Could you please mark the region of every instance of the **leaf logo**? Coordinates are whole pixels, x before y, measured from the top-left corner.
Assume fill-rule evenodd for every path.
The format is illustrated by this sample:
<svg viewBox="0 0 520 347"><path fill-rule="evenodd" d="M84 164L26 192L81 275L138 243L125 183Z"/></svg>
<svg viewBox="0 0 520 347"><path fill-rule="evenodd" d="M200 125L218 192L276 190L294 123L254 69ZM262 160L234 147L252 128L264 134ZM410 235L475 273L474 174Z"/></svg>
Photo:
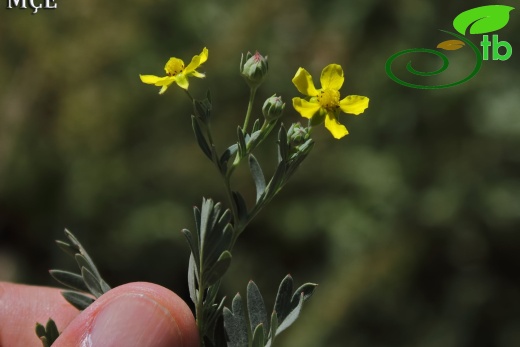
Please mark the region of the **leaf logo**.
<svg viewBox="0 0 520 347"><path fill-rule="evenodd" d="M448 40L442 42L437 45L437 48L440 48L446 50L457 50L465 46L464 42L459 40Z"/></svg>
<svg viewBox="0 0 520 347"><path fill-rule="evenodd" d="M453 22L453 25L456 30L463 35L465 35L468 28L470 28L469 33L472 34L484 34L499 30L506 26L510 18L509 14L513 7L502 5L488 5L471 9L463 12L456 17Z"/></svg>

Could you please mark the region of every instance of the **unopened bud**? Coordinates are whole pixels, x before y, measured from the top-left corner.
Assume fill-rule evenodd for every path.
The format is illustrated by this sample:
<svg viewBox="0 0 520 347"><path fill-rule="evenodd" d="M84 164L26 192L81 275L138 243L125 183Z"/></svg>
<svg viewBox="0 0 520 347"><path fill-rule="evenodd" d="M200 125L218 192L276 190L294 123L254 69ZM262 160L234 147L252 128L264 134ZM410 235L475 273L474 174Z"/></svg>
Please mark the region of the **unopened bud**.
<svg viewBox="0 0 520 347"><path fill-rule="evenodd" d="M262 112L264 116L267 121L274 121L281 117L283 113L285 107L285 103L283 103L281 98L275 94L267 99L264 103L262 108Z"/></svg>
<svg viewBox="0 0 520 347"><path fill-rule="evenodd" d="M289 129L287 133L287 137L288 143L295 147L301 145L307 141L310 137L308 128L304 127L298 122L299 123L293 123Z"/></svg>
<svg viewBox="0 0 520 347"><path fill-rule="evenodd" d="M245 78L247 83L252 87L257 87L261 84L265 77L268 71L268 57L263 57L260 53L256 52L253 56L249 51L246 56L246 60L243 64L243 54L242 56L240 66L240 71L241 75Z"/></svg>

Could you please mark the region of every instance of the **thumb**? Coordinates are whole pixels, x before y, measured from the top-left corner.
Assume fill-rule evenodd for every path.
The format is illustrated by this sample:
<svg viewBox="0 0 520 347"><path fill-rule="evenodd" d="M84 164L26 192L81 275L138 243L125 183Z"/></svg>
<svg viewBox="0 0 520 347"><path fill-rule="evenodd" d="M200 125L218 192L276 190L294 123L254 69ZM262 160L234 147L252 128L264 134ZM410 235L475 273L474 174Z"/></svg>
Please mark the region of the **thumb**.
<svg viewBox="0 0 520 347"><path fill-rule="evenodd" d="M126 284L111 290L99 298L70 323L53 345L53 347L78 346L95 347L129 347L133 346L146 347L198 347L198 333L194 318L191 311L184 301L171 291L156 284L138 282Z"/></svg>

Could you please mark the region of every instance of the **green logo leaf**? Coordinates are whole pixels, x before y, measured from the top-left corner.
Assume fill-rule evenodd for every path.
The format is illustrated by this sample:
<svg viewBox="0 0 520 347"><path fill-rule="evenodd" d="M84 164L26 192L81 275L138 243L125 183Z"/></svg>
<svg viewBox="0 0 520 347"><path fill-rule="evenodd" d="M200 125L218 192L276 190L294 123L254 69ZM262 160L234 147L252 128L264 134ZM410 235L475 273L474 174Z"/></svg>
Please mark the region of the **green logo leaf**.
<svg viewBox="0 0 520 347"><path fill-rule="evenodd" d="M496 31L506 26L509 20L509 12L515 8L513 7L502 5L488 5L471 9L463 12L456 17L453 22L453 25L456 30L464 36L469 26L470 28L470 34L484 34Z"/></svg>

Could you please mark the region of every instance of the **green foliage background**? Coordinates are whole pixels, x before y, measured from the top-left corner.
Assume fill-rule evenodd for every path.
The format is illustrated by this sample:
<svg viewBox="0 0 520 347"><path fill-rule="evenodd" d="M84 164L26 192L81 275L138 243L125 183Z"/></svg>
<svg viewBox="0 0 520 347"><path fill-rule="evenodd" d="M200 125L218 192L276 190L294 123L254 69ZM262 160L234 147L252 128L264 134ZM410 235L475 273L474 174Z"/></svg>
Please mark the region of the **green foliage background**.
<svg viewBox="0 0 520 347"><path fill-rule="evenodd" d="M224 189L214 169L198 149L190 129L191 104L178 87L159 97L157 88L140 83L138 74L162 74L164 64L171 55L188 60L206 45L209 49L205 80L192 80L190 89L196 97L211 89L215 111L214 125L221 151L233 142L247 104L247 87L237 72L241 53L258 50L269 56L270 76L259 92L256 117L265 98L276 92L288 102L298 93L290 81L298 67L305 67L317 79L322 68L331 62L343 65L346 81L342 93L370 96L370 108L362 115L341 117L352 134L336 142L324 128L315 132L316 148L287 187L240 238L222 293L230 298L238 291L244 292L249 279L255 280L271 305L279 282L289 272L299 284L308 280L320 284L314 298L306 305L301 320L282 335L283 346L436 347L508 347L520 345L520 222L520 115L519 12L512 10L510 24L495 34L512 45L514 54L507 62L485 61L479 75L465 84L445 90L426 91L402 87L385 76L385 60L396 51L416 47L433 48L448 37L436 29L453 30L451 22L458 13L488 2L410 1L314 1L310 0L264 1L134 1L130 3L55 0L59 8L31 15L29 10L0 8L0 279L35 284L54 285L46 270L72 264L51 241L62 236L64 226L73 231L89 251L112 287L130 281L152 281L173 289L187 299L186 271L189 251L179 230L193 227L192 205L200 205L202 195L224 201ZM453 81L474 63L468 49L450 53L452 67L444 79ZM239 171L236 187L255 195L248 171ZM274 145L258 157L272 170L275 149ZM417 55L417 68L427 69L439 62ZM287 106L284 118L286 124L299 120L297 113ZM468 36L478 45L481 36Z"/></svg>

